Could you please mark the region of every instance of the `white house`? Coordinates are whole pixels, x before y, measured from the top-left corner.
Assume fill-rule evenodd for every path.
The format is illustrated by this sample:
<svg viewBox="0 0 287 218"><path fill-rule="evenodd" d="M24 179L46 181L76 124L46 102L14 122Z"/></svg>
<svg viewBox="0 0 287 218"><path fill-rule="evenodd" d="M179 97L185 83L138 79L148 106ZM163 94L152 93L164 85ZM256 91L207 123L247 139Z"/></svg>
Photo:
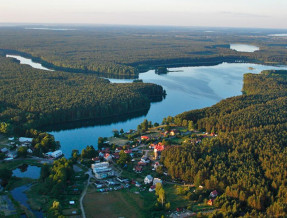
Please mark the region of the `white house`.
<svg viewBox="0 0 287 218"><path fill-rule="evenodd" d="M19 142L24 143L28 142L26 143L32 143L33 138L20 137L19 140Z"/></svg>
<svg viewBox="0 0 287 218"><path fill-rule="evenodd" d="M162 185L162 180L158 178L154 178L153 181L153 183L154 187L157 183L161 183Z"/></svg>
<svg viewBox="0 0 287 218"><path fill-rule="evenodd" d="M153 179L154 178L150 175L147 175L144 180L145 185L146 184L148 184L152 183Z"/></svg>
<svg viewBox="0 0 287 218"><path fill-rule="evenodd" d="M57 158L63 155L63 152L61 150L57 150L53 152L52 151L51 157L56 158Z"/></svg>

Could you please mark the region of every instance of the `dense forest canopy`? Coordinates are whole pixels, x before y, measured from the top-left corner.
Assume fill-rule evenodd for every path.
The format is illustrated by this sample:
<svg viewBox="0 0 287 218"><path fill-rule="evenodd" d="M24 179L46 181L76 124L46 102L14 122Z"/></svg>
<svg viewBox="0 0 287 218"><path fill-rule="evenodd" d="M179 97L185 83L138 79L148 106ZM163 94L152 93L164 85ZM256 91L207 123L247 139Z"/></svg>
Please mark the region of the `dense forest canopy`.
<svg viewBox="0 0 287 218"><path fill-rule="evenodd" d="M216 64L225 61L245 60L246 61L259 61L269 63L287 63L286 56L286 38L267 36L271 33L275 33L270 31L257 30L251 33L249 29L216 29L212 32L203 29L187 28L165 28L161 27L157 28L149 27L144 28L134 27L83 27L79 26L67 31L61 31L26 29L23 27L2 27L0 33L0 48L10 53L14 50L38 59L46 66L55 68L58 70L67 70L85 72L97 72L114 75L119 75L136 76L141 71L160 66L166 67L192 65L209 64ZM240 43L251 44L259 46L260 50L253 53L239 52L229 49L230 43Z"/></svg>
<svg viewBox="0 0 287 218"><path fill-rule="evenodd" d="M0 57L0 110L1 132L6 133L16 128L16 130L24 130L57 123L62 123L71 121L96 119L126 114L138 111L147 110L154 99L158 100L162 99L163 93L162 87L154 84L138 83L114 84L105 79L103 79L91 74L69 73L53 71L53 72L34 69L26 65L20 65L16 60L4 57Z"/></svg>
<svg viewBox="0 0 287 218"><path fill-rule="evenodd" d="M224 216L237 216L245 214L249 216L266 216L271 217L276 216L283 217L287 216L287 131L287 71L264 71L260 74L245 74L244 79L243 95L224 100L211 107L182 113L174 118L176 123L191 121L200 129L204 131L218 133L218 137L210 139L206 138L199 144L187 143L181 146L173 146L163 152L162 161L172 177L195 183L197 185L203 185L208 189L217 189L222 195L215 200L215 205L221 208L221 212L217 212L213 215L220 213Z"/></svg>

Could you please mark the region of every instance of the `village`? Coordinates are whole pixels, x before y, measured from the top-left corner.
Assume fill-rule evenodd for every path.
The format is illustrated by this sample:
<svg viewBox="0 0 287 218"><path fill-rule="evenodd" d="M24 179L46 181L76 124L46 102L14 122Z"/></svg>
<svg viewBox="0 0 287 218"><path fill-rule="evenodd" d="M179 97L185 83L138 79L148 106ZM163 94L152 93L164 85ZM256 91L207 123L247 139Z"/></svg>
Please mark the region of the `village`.
<svg viewBox="0 0 287 218"><path fill-rule="evenodd" d="M171 217L186 217L195 215L199 213L208 213L214 211L213 201L220 194L215 190L207 190L201 185L197 187L193 184L171 177L161 162L161 156L163 151L170 146L179 146L184 143L193 143L200 146L201 141L205 138L210 138L218 136L213 133L207 133L194 130L190 131L187 127L163 125L162 126L152 127L141 133L136 130L130 130L127 132L113 130L114 137L104 138L99 138L98 147L97 151L91 146L93 153L93 157L83 155L86 149L77 153L73 168L75 172L75 178L74 185L68 187L67 193L72 191L72 195L68 194L63 202L67 205L63 211L65 215L74 216L90 217L96 207L99 214L106 214L108 208L112 209L109 213L116 216L133 217L131 214L137 214L137 217L145 217L149 212L157 216L163 215ZM21 137L17 139L13 137L8 139L6 146L2 146L1 151L3 162L7 164L22 160L37 160L36 165L47 164L52 164L54 160L60 159L63 155L61 150L57 150L43 153L41 158L32 156L33 151L31 145L33 139ZM159 189L165 190L161 205L157 198ZM122 204L123 208L129 205L130 210L122 210L114 209ZM24 157L21 152L23 146L26 153ZM137 202L134 205L126 202L131 201Z"/></svg>
<svg viewBox="0 0 287 218"><path fill-rule="evenodd" d="M216 134L196 131L190 131L186 128L177 126L163 126L150 128L142 134L137 134L137 130L130 130L127 132L113 130L114 137L103 138L100 143L97 157L92 158L91 170L93 176L90 181L90 185L84 203L86 215L90 215L90 211L89 206L96 198L100 198L104 202L103 198L110 198L109 195L114 196L116 191L130 192L129 197L139 195L136 198L149 202L156 201L157 191L157 187L161 187L165 192L164 206L155 206L151 204L150 210L155 210L156 217L160 214L172 217L184 217L193 216L200 212L205 213L211 212L215 209L213 205L213 200L220 194L215 190L209 191L202 186L197 187L184 181L171 178L161 162L161 153L169 146L179 146L183 143L193 143L199 146L202 139L216 137ZM185 196L189 191L196 195L192 200ZM106 207L96 200L95 203L100 204L99 211ZM199 202L195 200L199 195L201 199Z"/></svg>

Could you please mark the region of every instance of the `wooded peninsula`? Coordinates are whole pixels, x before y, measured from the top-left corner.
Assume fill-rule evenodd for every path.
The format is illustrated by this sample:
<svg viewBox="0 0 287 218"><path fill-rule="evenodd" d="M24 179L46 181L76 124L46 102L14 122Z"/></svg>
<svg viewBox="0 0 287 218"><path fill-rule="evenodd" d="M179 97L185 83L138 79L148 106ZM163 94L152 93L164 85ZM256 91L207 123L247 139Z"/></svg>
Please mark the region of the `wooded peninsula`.
<svg viewBox="0 0 287 218"><path fill-rule="evenodd" d="M96 75L88 74L60 72L57 71L53 72L34 69L29 66L21 65L14 59L7 59L3 53L0 59L0 88L0 98L1 106L0 113L1 127L0 132L5 133L23 133L27 130L33 129L37 129L42 126L81 120L92 120L128 114L134 112L146 112L150 106L150 102L161 100L164 96L164 91L162 87L158 85L139 82L131 83L114 84L105 79L100 78Z"/></svg>

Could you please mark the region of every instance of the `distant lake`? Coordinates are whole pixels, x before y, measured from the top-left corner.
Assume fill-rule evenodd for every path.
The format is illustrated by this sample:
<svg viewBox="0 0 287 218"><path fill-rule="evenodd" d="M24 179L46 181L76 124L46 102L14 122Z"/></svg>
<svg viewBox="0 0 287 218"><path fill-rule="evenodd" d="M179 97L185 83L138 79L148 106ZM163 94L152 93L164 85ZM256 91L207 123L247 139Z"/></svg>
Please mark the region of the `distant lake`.
<svg viewBox="0 0 287 218"><path fill-rule="evenodd" d="M166 98L162 102L151 103L151 106L147 114L134 118L130 118L127 116L124 120L119 122L117 118L109 120L106 124L90 124L85 122L81 123L71 123L67 126L56 125L50 131L61 144L61 149L67 158L70 156L73 149L81 150L88 145L92 145L97 147L97 141L98 137L107 137L112 136L112 130L116 129L120 130L122 128L126 131L137 128L137 125L141 123L144 119L148 119L149 121L161 123L163 118L170 116L174 116L185 111L207 107L211 106L226 98L240 95L243 84L243 75L246 73L259 73L263 70L280 69L287 70L287 66L278 67L246 63L224 63L214 66L206 66L186 67L167 69L171 72L159 75L153 70L139 74L139 78L145 82L159 84L166 90L167 94ZM129 79L108 79L112 82L120 83L121 82L133 82ZM64 129L59 131L57 129Z"/></svg>
<svg viewBox="0 0 287 218"><path fill-rule="evenodd" d="M287 33L284 33L280 34L270 34L267 36L281 37L287 37Z"/></svg>
<svg viewBox="0 0 287 218"><path fill-rule="evenodd" d="M252 45L244 44L230 44L230 49L235 50L239 52L254 52L259 50L260 48L256 46Z"/></svg>
<svg viewBox="0 0 287 218"><path fill-rule="evenodd" d="M20 64L26 64L32 66L34 68L44 70L51 71L55 71L50 69L49 69L42 66L43 65L32 61L31 59L22 57L23 56L15 55L6 55L6 57L9 57L14 58L20 61Z"/></svg>
<svg viewBox="0 0 287 218"><path fill-rule="evenodd" d="M77 29L73 29L61 28L53 28L45 27L41 28L39 27L31 28L33 27L29 28L28 27L24 29L29 30L45 30L60 31L70 31L75 30Z"/></svg>

